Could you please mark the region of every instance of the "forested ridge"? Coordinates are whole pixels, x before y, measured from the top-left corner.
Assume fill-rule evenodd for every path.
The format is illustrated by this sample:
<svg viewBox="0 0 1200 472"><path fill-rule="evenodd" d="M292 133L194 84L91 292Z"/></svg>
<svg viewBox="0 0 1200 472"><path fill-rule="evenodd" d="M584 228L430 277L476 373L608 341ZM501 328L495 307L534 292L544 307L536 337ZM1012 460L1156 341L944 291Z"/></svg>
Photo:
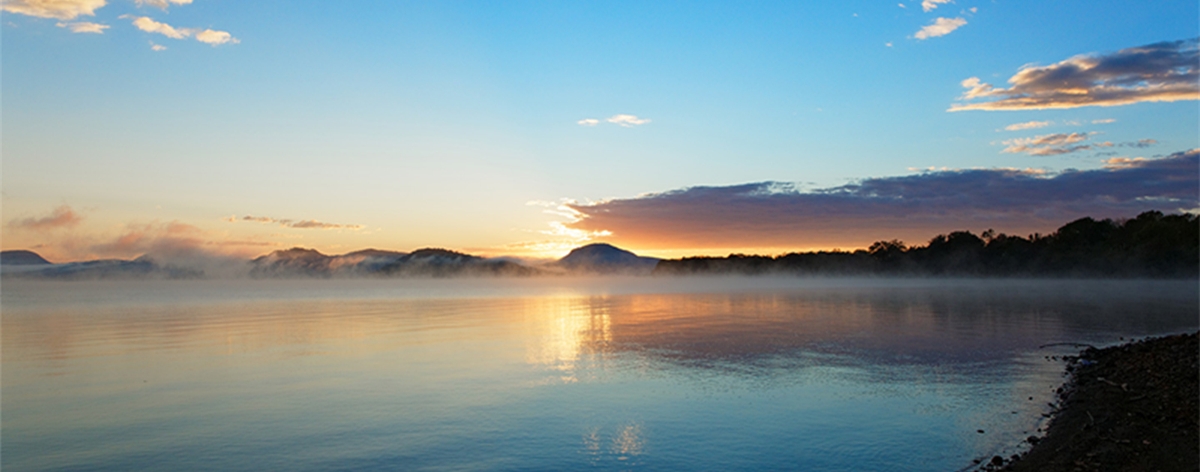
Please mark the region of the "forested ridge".
<svg viewBox="0 0 1200 472"><path fill-rule="evenodd" d="M876 242L867 250L794 253L777 256L733 254L726 257L694 257L660 261L654 271L655 275L725 274L899 275L958 276L1152 277L1195 278L1200 274L1200 220L1193 214L1166 215L1157 211L1149 211L1127 220L1082 218L1068 223L1049 235L1034 234L1024 237L1004 234L989 230L977 235L967 231L957 231L936 236L923 246L909 246L898 240Z"/></svg>

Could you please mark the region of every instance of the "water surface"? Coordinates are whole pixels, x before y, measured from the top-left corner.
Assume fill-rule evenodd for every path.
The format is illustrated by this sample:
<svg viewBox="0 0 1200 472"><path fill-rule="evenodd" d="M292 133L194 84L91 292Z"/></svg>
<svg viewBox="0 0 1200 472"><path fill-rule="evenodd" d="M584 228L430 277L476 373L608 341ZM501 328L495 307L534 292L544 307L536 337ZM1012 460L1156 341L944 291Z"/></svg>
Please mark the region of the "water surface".
<svg viewBox="0 0 1200 472"><path fill-rule="evenodd" d="M1062 364L1045 359L1074 349L1038 346L1062 341L1107 345L1132 337L1196 330L1200 300L1195 282L824 279L615 278L535 280L390 280L65 282L4 281L2 296L2 465L5 470L721 470L754 469L851 470L959 470L976 458L1015 452L1013 446L1035 430L1061 379Z"/></svg>

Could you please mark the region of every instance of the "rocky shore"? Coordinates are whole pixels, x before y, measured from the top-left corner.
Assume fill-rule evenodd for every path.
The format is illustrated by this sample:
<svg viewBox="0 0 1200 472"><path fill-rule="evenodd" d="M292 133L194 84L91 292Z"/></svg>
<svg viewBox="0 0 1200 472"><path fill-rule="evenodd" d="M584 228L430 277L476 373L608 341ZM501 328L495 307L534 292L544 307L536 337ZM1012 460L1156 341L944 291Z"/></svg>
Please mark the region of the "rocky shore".
<svg viewBox="0 0 1200 472"><path fill-rule="evenodd" d="M998 457L983 465L982 470L1007 471L1200 471L1200 346L1196 333L1143 340L1103 349L1088 348L1068 361L1070 379L1059 394L1058 409L1042 437L1029 437L1032 449L1019 457L1006 459Z"/></svg>

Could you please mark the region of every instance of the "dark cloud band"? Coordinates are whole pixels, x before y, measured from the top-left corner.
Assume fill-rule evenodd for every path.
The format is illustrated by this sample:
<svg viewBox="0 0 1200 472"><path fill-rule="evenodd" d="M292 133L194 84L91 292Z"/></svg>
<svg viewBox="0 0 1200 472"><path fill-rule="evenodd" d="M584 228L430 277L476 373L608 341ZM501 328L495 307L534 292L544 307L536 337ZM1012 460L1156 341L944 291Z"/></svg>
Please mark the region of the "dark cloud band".
<svg viewBox="0 0 1200 472"><path fill-rule="evenodd" d="M982 169L933 172L901 177L874 178L835 188L803 192L786 183L766 182L720 187L695 187L626 199L616 199L598 203L569 205L582 216L568 227L588 231L612 231L611 241L642 248L864 247L875 240L898 238L918 241L949 230L994 228L1012 233L1048 231L1065 221L1084 216L1122 218L1152 209L1172 212L1197 208L1200 191L1200 150L1191 150L1156 159L1122 160L1120 164L1101 169L1048 174L1032 170Z"/></svg>

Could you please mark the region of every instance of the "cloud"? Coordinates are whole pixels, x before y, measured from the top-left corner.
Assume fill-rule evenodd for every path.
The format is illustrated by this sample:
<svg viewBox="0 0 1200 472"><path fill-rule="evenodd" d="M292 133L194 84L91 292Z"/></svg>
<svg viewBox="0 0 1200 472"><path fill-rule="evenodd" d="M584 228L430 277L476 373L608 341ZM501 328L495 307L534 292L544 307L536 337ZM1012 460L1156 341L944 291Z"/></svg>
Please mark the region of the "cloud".
<svg viewBox="0 0 1200 472"><path fill-rule="evenodd" d="M78 214L69 205L61 205L53 210L49 215L39 218L30 217L22 219L13 219L8 222L8 226L17 229L25 229L37 231L45 231L63 228L69 228L78 225L84 218Z"/></svg>
<svg viewBox="0 0 1200 472"><path fill-rule="evenodd" d="M631 127L645 124L650 122L650 119L642 119L635 115L623 114L619 114L608 118L605 121L625 127Z"/></svg>
<svg viewBox="0 0 1200 472"><path fill-rule="evenodd" d="M645 124L652 121L649 119L644 119L635 115L625 114L616 114L604 120L605 122L618 125L624 127L631 127ZM581 126L593 127L601 123L600 119L586 118L575 122Z"/></svg>
<svg viewBox="0 0 1200 472"><path fill-rule="evenodd" d="M171 4L182 5L191 4L193 0L134 0L138 6L150 6L160 8L166 11L170 3Z"/></svg>
<svg viewBox="0 0 1200 472"><path fill-rule="evenodd" d="M966 20L962 18L949 18L939 17L931 24L924 27L913 36L919 40L942 36L946 35L967 24Z"/></svg>
<svg viewBox="0 0 1200 472"><path fill-rule="evenodd" d="M206 29L195 34L195 40L214 46L229 43L237 44L241 41L233 37L229 32Z"/></svg>
<svg viewBox="0 0 1200 472"><path fill-rule="evenodd" d="M228 222L247 221L268 224L277 224L284 227L300 229L343 229L355 231L363 229L364 225L357 225L337 224L321 222L316 220L304 220L298 221L290 219L278 219L270 217L256 216L247 215L241 218L234 216L229 217L224 220Z"/></svg>
<svg viewBox="0 0 1200 472"><path fill-rule="evenodd" d="M1126 157L1116 157L1104 160L1105 167L1109 169L1123 169L1134 168L1145 164L1150 160L1143 157L1130 158Z"/></svg>
<svg viewBox="0 0 1200 472"><path fill-rule="evenodd" d="M1155 139L1143 139L1135 142L1115 143L1109 141L1089 144L1077 144L1089 139L1089 135L1085 133L1058 133L1027 138L1018 138L1006 140L1002 142L1006 147L1001 153L1024 153L1036 156L1043 156L1058 155L1102 148L1122 147L1127 148L1145 148L1158 144Z"/></svg>
<svg viewBox="0 0 1200 472"><path fill-rule="evenodd" d="M933 10L937 8L941 4L953 3L953 0L923 0L921 5L924 12L928 12Z"/></svg>
<svg viewBox="0 0 1200 472"><path fill-rule="evenodd" d="M1110 124L1116 122L1116 120L1114 119L1108 118L1110 119L1100 119L1092 120L1091 123L1094 124Z"/></svg>
<svg viewBox="0 0 1200 472"><path fill-rule="evenodd" d="M355 230L362 229L363 225L345 225L320 222L315 220L305 220L288 224L287 226L292 228L311 229L351 229Z"/></svg>
<svg viewBox="0 0 1200 472"><path fill-rule="evenodd" d="M1007 146L1001 153L1024 153L1039 156L1064 154L1089 149L1089 145L1081 145L1071 146L1088 139L1088 133L1057 133L1027 138L1016 138L1003 141L1002 143Z"/></svg>
<svg viewBox="0 0 1200 472"><path fill-rule="evenodd" d="M151 47L152 50L157 52L162 51L168 49L166 46L160 45L155 43L151 41L150 43Z"/></svg>
<svg viewBox="0 0 1200 472"><path fill-rule="evenodd" d="M187 29L177 29L165 23L158 22L148 17L136 17L132 24L139 29L146 32L161 34L170 38L177 39L183 39L192 35L192 31Z"/></svg>
<svg viewBox="0 0 1200 472"><path fill-rule="evenodd" d="M1017 123L1006 126L1003 130L1010 131L1014 131L1032 129L1047 127L1054 123L1051 121L1028 121L1030 122Z"/></svg>
<svg viewBox="0 0 1200 472"><path fill-rule="evenodd" d="M92 245L91 250L97 254L121 257L151 253L169 253L173 254L196 249L204 245L204 239L205 233L197 227L175 221L167 223L133 224L128 225L123 233L105 242Z"/></svg>
<svg viewBox="0 0 1200 472"><path fill-rule="evenodd" d="M103 34L104 30L111 27L108 25L90 22L72 22L70 23L60 22L55 25L59 27L67 28L74 33L84 33Z"/></svg>
<svg viewBox="0 0 1200 472"><path fill-rule="evenodd" d="M156 21L148 17L134 17L133 25L144 32L160 34L173 39L185 39L194 36L197 41L215 46L230 43L236 44L241 42L228 32L209 29L201 30L189 28L176 28L168 24ZM122 18L129 18L129 16L122 16Z"/></svg>
<svg viewBox="0 0 1200 472"><path fill-rule="evenodd" d="M569 205L582 216L567 227L585 231L611 231L610 242L647 249L722 248L862 248L877 240L896 238L911 241L925 241L935 234L960 229L980 230L991 228L1012 234L1050 231L1068 221L1085 216L1112 218L1130 217L1148 209L1176 211L1200 206L1200 148L1153 159L1117 161L1103 169L1051 173L1026 169L977 169L930 172L907 176L874 178L843 186L803 192L790 183L764 182L720 187L697 187L595 203Z"/></svg>
<svg viewBox="0 0 1200 472"><path fill-rule="evenodd" d="M952 105L948 111L989 110L1061 109L1088 106L1116 106L1144 102L1167 102L1200 99L1200 50L1197 39L1171 41L1124 49L1110 54L1081 55L1047 66L1024 65L1008 81L1010 88L998 88L973 77L963 81L962 86L968 89L960 98L963 102L981 100L974 103L960 103Z"/></svg>
<svg viewBox="0 0 1200 472"><path fill-rule="evenodd" d="M53 18L61 20L72 20L82 15L94 16L95 10L105 6L107 0L3 0L2 11L19 14L44 18Z"/></svg>

